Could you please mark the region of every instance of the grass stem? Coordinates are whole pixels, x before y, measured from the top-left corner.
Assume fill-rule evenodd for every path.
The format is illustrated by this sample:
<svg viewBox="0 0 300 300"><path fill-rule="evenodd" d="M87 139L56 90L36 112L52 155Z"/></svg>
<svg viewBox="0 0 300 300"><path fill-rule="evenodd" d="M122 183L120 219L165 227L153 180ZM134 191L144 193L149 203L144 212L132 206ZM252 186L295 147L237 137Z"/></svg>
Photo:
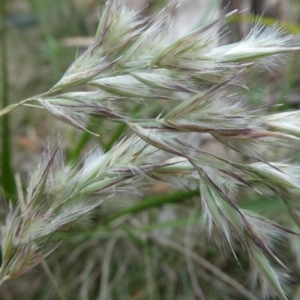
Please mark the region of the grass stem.
<svg viewBox="0 0 300 300"><path fill-rule="evenodd" d="M44 270L52 284L56 292L59 297L60 300L66 300L66 299L61 290L58 283L50 269L46 261L43 261L42 264L42 266Z"/></svg>
<svg viewBox="0 0 300 300"><path fill-rule="evenodd" d="M199 190L185 191L179 191L181 190L158 196L154 196L146 199L125 209L114 214L108 218L102 223L107 224L116 219L124 215L131 213L136 213L141 211L146 210L152 207L158 207L168 203L171 203L180 202L191 197L200 195L199 194Z"/></svg>
<svg viewBox="0 0 300 300"><path fill-rule="evenodd" d="M2 184L5 194L7 201L13 197L15 190L14 178L13 173L11 167L11 153L9 120L9 116L7 115L2 118L1 122L2 132L2 144L1 148L2 153L1 160L1 174ZM0 4L0 33L1 54L2 90L2 108L7 107L9 102L8 96L9 92L8 76L8 71L7 62L8 58L7 53L7 36L6 13L6 0L2 0Z"/></svg>

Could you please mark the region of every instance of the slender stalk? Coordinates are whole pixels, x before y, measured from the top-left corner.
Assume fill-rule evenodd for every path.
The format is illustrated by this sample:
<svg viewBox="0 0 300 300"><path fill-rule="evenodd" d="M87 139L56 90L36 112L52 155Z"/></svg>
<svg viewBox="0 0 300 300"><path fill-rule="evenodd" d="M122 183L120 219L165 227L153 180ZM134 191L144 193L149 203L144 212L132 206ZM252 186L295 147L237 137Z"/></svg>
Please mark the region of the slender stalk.
<svg viewBox="0 0 300 300"><path fill-rule="evenodd" d="M85 131L85 132L82 133L78 142L76 145L76 148L68 153L68 157L70 157L73 161L77 162L79 159L82 151L87 144L90 140L92 136L90 133Z"/></svg>
<svg viewBox="0 0 300 300"><path fill-rule="evenodd" d="M2 153L1 160L2 183L7 200L11 199L14 194L15 189L14 178L13 173L11 167L11 160L10 137L9 120L9 116L7 115L2 118L2 145L1 149ZM2 89L2 108L7 107L9 102L8 97L9 89L8 80L7 55L7 38L6 15L6 0L2 0L0 4L0 22L1 26L0 35L1 53Z"/></svg>
<svg viewBox="0 0 300 300"><path fill-rule="evenodd" d="M164 195L151 197L129 207L121 211L114 214L102 222L105 225L118 218L124 215L131 213L136 213L154 207L158 207L168 203L173 203L180 202L191 197L199 195L199 190L185 191L180 190Z"/></svg>
<svg viewBox="0 0 300 300"><path fill-rule="evenodd" d="M0 111L0 117L2 117L6 115L17 108L24 105L28 105L28 103L33 101L42 100L44 100L40 98L53 94L51 93L55 92L54 90L50 90L45 93L32 97L25 99L15 104L10 105L5 107L1 110Z"/></svg>
<svg viewBox="0 0 300 300"><path fill-rule="evenodd" d="M57 281L51 271L46 261L44 261L41 263L44 270L52 284L54 289L61 300L66 300L66 299L61 290Z"/></svg>
<svg viewBox="0 0 300 300"><path fill-rule="evenodd" d="M161 237L156 236L152 236L152 239L163 245L164 245L184 255L189 255L189 256L192 260L200 265L204 268L211 272L213 275L221 279L222 281L231 286L237 291L245 297L245 298L253 300L257 300L259 299L255 296L243 286L236 281L221 270L215 266L213 265L202 257L195 254L195 253L181 245L171 240Z"/></svg>
<svg viewBox="0 0 300 300"><path fill-rule="evenodd" d="M125 131L127 127L128 127L126 123L121 123L123 124L118 125L111 138L106 145L105 150L105 152L108 152L119 139L120 139L122 135ZM133 110L133 115L135 118L138 114L140 107L138 104Z"/></svg>
<svg viewBox="0 0 300 300"><path fill-rule="evenodd" d="M21 106L28 103L29 102L33 101L35 99L31 98L29 98L24 100L23 100L16 104L13 104L9 106L7 106L0 111L0 117L3 117L3 120L7 119L9 117L6 116L7 114L20 106ZM4 85L4 80L3 83Z"/></svg>
<svg viewBox="0 0 300 300"><path fill-rule="evenodd" d="M122 135L126 129L127 128L127 124L124 123L119 125L118 126L114 132L113 135L109 141L106 145L105 150L105 152L108 152L113 146L116 142Z"/></svg>

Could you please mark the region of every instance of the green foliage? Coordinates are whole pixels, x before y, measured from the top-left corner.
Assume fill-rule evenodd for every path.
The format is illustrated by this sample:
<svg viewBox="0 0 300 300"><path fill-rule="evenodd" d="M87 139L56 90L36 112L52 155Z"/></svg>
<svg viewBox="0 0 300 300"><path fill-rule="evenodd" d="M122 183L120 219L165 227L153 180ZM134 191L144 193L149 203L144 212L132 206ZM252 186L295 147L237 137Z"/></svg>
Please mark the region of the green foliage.
<svg viewBox="0 0 300 300"><path fill-rule="evenodd" d="M5 193L6 199L15 199L14 193L15 193L14 177L11 165L11 145L10 138L11 140L10 129L10 119L8 114L1 119L1 130L2 134L1 145L1 163L0 161L1 169L0 177L2 180L2 187ZM0 29L1 35L0 34L1 54L1 71L2 75L1 86L2 95L1 96L2 100L1 103L3 108L8 106L9 102L9 86L8 81L9 73L8 75L7 54L7 45L6 41L7 37L6 14L6 0L0 2L0 11L1 25Z"/></svg>

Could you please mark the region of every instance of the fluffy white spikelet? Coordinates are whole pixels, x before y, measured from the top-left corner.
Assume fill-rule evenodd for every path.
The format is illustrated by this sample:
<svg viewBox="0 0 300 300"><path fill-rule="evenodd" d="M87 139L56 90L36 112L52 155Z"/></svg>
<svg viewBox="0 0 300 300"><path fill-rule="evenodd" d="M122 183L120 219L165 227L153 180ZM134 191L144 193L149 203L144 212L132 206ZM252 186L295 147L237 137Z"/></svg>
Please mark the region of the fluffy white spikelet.
<svg viewBox="0 0 300 300"><path fill-rule="evenodd" d="M292 36L287 34L283 31L276 25L270 27L266 27L258 22L249 31L242 41L229 45L218 47L212 50L210 56L218 56L220 62L233 61L237 62L242 61L257 59L264 56L269 55L278 54L291 51L292 50L299 50L299 46L297 47L296 39ZM262 62L266 68L272 68L275 62L273 58L269 59L264 59Z"/></svg>
<svg viewBox="0 0 300 300"><path fill-rule="evenodd" d="M287 111L289 112L284 112L280 113L272 114L262 117L259 121L261 121L263 125L264 126L270 130L275 131L283 132L289 134L300 136L300 112L298 111Z"/></svg>

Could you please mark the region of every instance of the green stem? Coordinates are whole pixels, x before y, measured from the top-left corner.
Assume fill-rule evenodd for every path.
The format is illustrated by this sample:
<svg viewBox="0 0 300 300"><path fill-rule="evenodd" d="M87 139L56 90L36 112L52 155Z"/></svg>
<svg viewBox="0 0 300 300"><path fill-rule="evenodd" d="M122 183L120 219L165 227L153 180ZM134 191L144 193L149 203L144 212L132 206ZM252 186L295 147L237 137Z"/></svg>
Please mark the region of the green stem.
<svg viewBox="0 0 300 300"><path fill-rule="evenodd" d="M113 146L116 142L122 135L125 131L127 127L127 124L125 123L123 123L119 125L118 126L114 132L114 133L110 140L106 145L105 149L105 153L109 151ZM140 107L138 104L133 110L133 116L135 116L138 114Z"/></svg>
<svg viewBox="0 0 300 300"><path fill-rule="evenodd" d="M119 125L118 126L114 132L114 133L110 140L106 145L105 150L105 152L108 152L113 146L117 140L121 137L125 130L127 126L127 124L123 123Z"/></svg>
<svg viewBox="0 0 300 300"><path fill-rule="evenodd" d="M72 151L70 151L68 155L69 159L75 162L78 162L78 160L80 157L81 152L93 136L88 132L84 131L81 135L79 140L76 145L76 148Z"/></svg>
<svg viewBox="0 0 300 300"><path fill-rule="evenodd" d="M106 225L112 221L124 215L131 213L137 213L141 211L146 210L152 207L158 207L168 203L172 203L181 202L186 199L194 196L198 196L199 194L199 190L197 189L198 190L187 191L183 191L181 190L166 194L158 196L151 197L147 199L142 200L138 203L131 206L121 211L114 214L105 220L104 220L102 224Z"/></svg>
<svg viewBox="0 0 300 300"><path fill-rule="evenodd" d="M93 131L94 127L99 128L101 123L102 119L92 119L91 121L92 123L87 128L88 131L84 131L81 135L78 141L73 150L69 150L68 153L67 157L71 160L75 162L78 162L79 159L82 151L87 144L91 139L93 137L94 137L89 131Z"/></svg>
<svg viewBox="0 0 300 300"><path fill-rule="evenodd" d="M9 117L6 115L9 113L20 106L21 106L29 102L34 101L34 99L33 98L29 98L24 100L23 100L18 103L7 106L7 104L5 105L3 105L3 109L1 110L0 111L0 117L4 116L3 117L2 121L3 120L4 120Z"/></svg>
<svg viewBox="0 0 300 300"><path fill-rule="evenodd" d="M46 261L44 261L41 263L44 270L51 282L53 286L53 287L61 300L66 300L66 299L61 290L57 281L51 271Z"/></svg>
<svg viewBox="0 0 300 300"><path fill-rule="evenodd" d="M4 104L2 110L0 110L0 119L2 116L4 120L5 118L4 116L6 115L17 108L30 102L39 100L40 98L51 95L53 92L53 90L51 88L50 90L46 92L39 95L34 96L23 100L19 102L8 106L6 102L5 106Z"/></svg>
<svg viewBox="0 0 300 300"><path fill-rule="evenodd" d="M2 179L2 183L6 198L8 200L12 198L14 194L15 190L14 178L13 173L11 167L11 158L10 139L9 116L4 116L1 121L2 125L2 157L1 155L2 171L1 175ZM9 102L8 97L8 88L9 90L8 81L8 77L7 58L8 60L7 51L7 38L6 15L6 0L2 0L0 6L0 27L1 25L0 32L1 55L2 87L2 107L7 107Z"/></svg>

